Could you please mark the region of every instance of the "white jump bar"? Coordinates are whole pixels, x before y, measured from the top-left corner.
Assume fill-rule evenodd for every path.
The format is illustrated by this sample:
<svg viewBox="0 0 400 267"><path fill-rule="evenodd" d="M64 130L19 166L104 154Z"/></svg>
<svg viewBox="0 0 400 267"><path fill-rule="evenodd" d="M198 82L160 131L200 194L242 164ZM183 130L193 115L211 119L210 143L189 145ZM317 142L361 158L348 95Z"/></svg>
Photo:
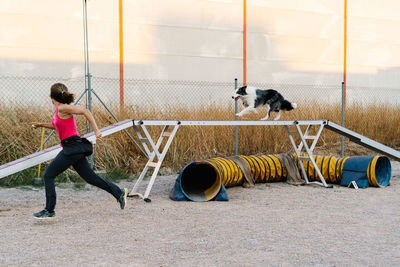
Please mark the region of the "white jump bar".
<svg viewBox="0 0 400 267"><path fill-rule="evenodd" d="M259 126L282 125L318 125L325 124L328 122L325 120L302 120L296 121L298 120L288 121L260 121L262 120L254 121L233 121L235 120L229 121L191 121L181 120L183 121L177 120L133 120L133 124L137 126L143 125L150 126L154 126L158 125L160 126L171 125L194 126Z"/></svg>
<svg viewBox="0 0 400 267"><path fill-rule="evenodd" d="M168 125L205 126L268 126L281 125L285 126L296 125L322 125L328 129L349 138L349 140L370 149L388 156L396 160L400 161L400 152L350 130L327 120L304 120L282 121L219 121L189 121L181 120L183 121L175 120L134 120L133 124L137 126L143 125L144 126L157 126L155 125L164 126Z"/></svg>

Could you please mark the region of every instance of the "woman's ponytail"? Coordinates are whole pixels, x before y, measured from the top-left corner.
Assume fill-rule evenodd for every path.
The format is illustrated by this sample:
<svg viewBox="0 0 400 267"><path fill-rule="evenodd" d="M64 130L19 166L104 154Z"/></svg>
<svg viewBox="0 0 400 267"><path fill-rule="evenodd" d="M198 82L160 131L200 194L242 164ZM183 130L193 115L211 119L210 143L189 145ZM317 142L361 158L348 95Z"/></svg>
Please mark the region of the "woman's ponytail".
<svg viewBox="0 0 400 267"><path fill-rule="evenodd" d="M69 92L67 87L64 84L60 83L56 83L51 86L51 91L50 95L51 97L52 98L58 102L65 104L69 104L73 102L74 102L75 96L73 93Z"/></svg>

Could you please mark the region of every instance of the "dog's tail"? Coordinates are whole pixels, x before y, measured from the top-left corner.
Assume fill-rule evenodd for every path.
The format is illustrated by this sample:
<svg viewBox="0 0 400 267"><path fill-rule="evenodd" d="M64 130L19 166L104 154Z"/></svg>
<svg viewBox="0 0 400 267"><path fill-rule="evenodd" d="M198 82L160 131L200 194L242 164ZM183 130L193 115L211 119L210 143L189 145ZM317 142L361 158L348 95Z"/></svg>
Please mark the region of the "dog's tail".
<svg viewBox="0 0 400 267"><path fill-rule="evenodd" d="M297 105L296 103L290 103L289 101L285 100L283 100L281 107L282 110L286 110L289 111L294 109L298 106Z"/></svg>

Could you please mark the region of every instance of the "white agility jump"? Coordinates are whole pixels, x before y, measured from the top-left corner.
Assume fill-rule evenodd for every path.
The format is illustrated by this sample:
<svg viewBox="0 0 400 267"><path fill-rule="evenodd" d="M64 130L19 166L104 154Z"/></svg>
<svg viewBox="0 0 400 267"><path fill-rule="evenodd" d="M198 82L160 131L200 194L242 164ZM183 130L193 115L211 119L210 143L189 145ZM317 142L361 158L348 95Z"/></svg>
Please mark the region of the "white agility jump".
<svg viewBox="0 0 400 267"><path fill-rule="evenodd" d="M303 164L300 164L301 170L307 184L317 184L326 187L331 187L326 182L315 162L312 155L321 133L324 127L341 135L348 137L351 141L393 158L400 161L400 152L356 133L352 131L327 120L318 120L310 121L306 120L282 121L173 121L151 120L133 120L133 127L142 145L148 156L148 161L138 179L130 192L129 196L139 196L146 201L150 201L148 197L169 147L177 131L180 126L284 126L299 161L310 161L314 167L321 182L310 182L305 171ZM139 186L146 174L149 168L154 168L153 173L148 183L146 190L144 194L137 192ZM156 143L151 137L146 126L165 126ZM318 127L317 131L315 135L310 135L312 126ZM293 135L299 135L301 142L296 144ZM299 156L304 148L307 157ZM167 141L161 151L160 149L165 137ZM306 130L303 132L300 127L303 125L307 126ZM313 140L311 146L307 145L307 140ZM295 130L291 130L294 126Z"/></svg>
<svg viewBox="0 0 400 267"><path fill-rule="evenodd" d="M119 131L132 127L141 143L143 148L147 154L148 160L144 168L129 194L129 196L139 196L149 202L149 195L163 161L168 149L174 138L179 127L184 126L283 126L300 161L310 161L316 170L321 182L309 182L302 163L300 165L307 184L315 183L325 187L329 187L312 157L316 145L323 129L326 128L346 137L351 141L394 159L400 161L400 152L377 142L348 129L326 120L262 121L183 121L161 120L125 120L101 129L102 135L107 136ZM61 147L57 145L0 166L0 179L52 159L61 151ZM154 168L150 179L144 194L137 192L138 188L147 172L150 168ZM156 143L150 135L146 127L151 127L154 126L164 126ZM83 136L93 143L95 142L95 137L93 132ZM300 143L296 145L293 135L300 136ZM316 134L310 135L312 127L317 127ZM303 157L299 156L304 149L308 157ZM307 126L304 132L301 130L300 126ZM311 146L307 145L307 140L312 140ZM164 139L166 139L166 143L162 146Z"/></svg>

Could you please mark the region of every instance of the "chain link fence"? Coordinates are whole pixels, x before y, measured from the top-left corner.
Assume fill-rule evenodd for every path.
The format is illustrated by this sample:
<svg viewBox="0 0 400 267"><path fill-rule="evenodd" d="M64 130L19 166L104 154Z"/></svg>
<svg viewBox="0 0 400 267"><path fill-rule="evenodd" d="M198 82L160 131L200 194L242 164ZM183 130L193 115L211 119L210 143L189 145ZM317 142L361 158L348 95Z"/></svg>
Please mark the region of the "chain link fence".
<svg viewBox="0 0 400 267"><path fill-rule="evenodd" d="M186 81L138 79L124 79L124 104L126 108L131 110L134 114L144 110L151 111L151 119L180 119L197 120L206 119L210 120L217 119L234 119L234 102L232 98L235 88L235 82ZM87 105L87 91L84 77L69 79L53 77L0 77L0 87L2 94L0 101L4 106L18 106L22 107L45 106L50 107L49 94L50 86L56 82L63 82L76 96L80 105ZM325 95L327 101L340 101L340 89L327 86L304 86L285 84L266 84L259 83L253 85L262 89L273 88L279 91L288 99L297 103L307 101L311 94L315 96ZM102 101L112 112L118 114L120 106L120 83L119 79L99 77L91 77L91 87L94 92L92 96L92 107L100 106ZM239 111L242 105L239 104Z"/></svg>
<svg viewBox="0 0 400 267"><path fill-rule="evenodd" d="M124 79L124 104L131 106L145 106L163 109L167 107L174 109L199 107L211 103L221 105L231 102L231 98L234 91L234 80L230 82L188 81L144 79ZM1 95L0 102L6 105L16 105L29 106L42 105L48 99L50 86L56 82L63 82L77 97L86 92L85 78L83 77L69 79L56 77L0 77L0 85ZM315 100L322 103L341 103L341 84L333 85L320 84L260 83L253 83L249 85L262 89L272 88L279 91L286 98L292 101L300 103ZM376 102L395 105L399 104L400 88L375 88L347 86L347 99L349 103L358 102L369 104ZM119 100L120 82L118 78L92 77L92 88L101 99L108 104L119 106Z"/></svg>
<svg viewBox="0 0 400 267"><path fill-rule="evenodd" d="M212 105L222 107L220 112L225 112L227 116L233 118L234 114L234 104L232 100L235 85L234 80L229 82L187 81L142 79L124 79L124 104L130 108L152 109L159 112L159 114L168 114L169 119L179 115L182 109L189 111L193 109L200 110L204 107ZM75 94L77 98L81 96L80 104L85 104L85 77L69 79L54 77L0 77L0 86L1 94L0 103L7 106L12 105L18 105L24 107L39 106L48 104L50 86L56 82L62 82ZM279 91L286 99L300 104L312 101L319 103L341 104L342 96L341 84L335 85L313 84L295 84L254 83L250 85L263 89L273 88ZM347 86L347 103L375 104L380 103L391 105L399 105L400 89L386 88L359 88ZM95 91L93 105L98 105L100 101L96 101L96 95L114 112L118 111L120 98L120 81L116 78L92 77L91 88ZM213 114L207 114L210 120ZM194 120L200 118L190 117ZM162 115L158 118L163 119Z"/></svg>

